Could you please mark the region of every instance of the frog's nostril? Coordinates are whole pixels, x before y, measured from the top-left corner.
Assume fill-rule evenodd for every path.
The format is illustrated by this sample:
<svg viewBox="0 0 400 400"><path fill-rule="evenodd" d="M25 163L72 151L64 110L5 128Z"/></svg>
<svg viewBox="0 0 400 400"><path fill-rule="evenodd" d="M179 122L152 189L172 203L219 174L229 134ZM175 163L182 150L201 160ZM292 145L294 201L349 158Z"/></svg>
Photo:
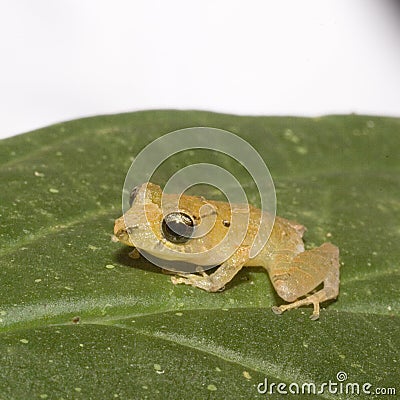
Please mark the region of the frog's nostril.
<svg viewBox="0 0 400 400"><path fill-rule="evenodd" d="M121 231L125 231L127 229L124 218L122 217L119 218L115 220L114 229L114 233L116 236L121 235Z"/></svg>
<svg viewBox="0 0 400 400"><path fill-rule="evenodd" d="M124 224L121 228L121 226L116 226L114 230L114 232L115 236L119 239L125 238L132 234L134 230L138 228L138 225L134 225L126 228Z"/></svg>
<svg viewBox="0 0 400 400"><path fill-rule="evenodd" d="M126 235L126 231L123 229L119 229L116 233L115 231L115 236L119 239Z"/></svg>

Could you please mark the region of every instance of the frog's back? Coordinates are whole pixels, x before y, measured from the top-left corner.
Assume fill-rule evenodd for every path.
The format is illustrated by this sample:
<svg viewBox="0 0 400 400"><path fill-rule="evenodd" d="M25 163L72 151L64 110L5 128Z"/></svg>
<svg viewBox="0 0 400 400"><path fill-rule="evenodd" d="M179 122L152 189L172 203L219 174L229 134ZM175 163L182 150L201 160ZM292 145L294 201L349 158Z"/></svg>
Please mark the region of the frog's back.
<svg viewBox="0 0 400 400"><path fill-rule="evenodd" d="M296 222L277 216L275 219L273 228L266 244L256 257L250 260L246 265L251 266L268 266L269 261L278 254L285 255L285 254L293 256L304 251L304 245L302 237L306 229L303 225L301 225Z"/></svg>

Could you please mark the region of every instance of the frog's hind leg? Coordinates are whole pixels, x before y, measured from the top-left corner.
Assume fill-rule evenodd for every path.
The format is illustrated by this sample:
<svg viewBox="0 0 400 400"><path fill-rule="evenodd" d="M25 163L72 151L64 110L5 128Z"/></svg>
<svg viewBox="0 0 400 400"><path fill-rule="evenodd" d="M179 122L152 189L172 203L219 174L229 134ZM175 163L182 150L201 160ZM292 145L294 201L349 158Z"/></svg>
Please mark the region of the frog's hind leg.
<svg viewBox="0 0 400 400"><path fill-rule="evenodd" d="M273 308L274 313L280 314L289 309L297 308L303 305L313 304L314 310L310 318L314 320L319 318L319 304L325 301L336 298L339 292L339 249L330 243L326 243L318 248L305 251L295 256L287 266L278 265L269 269L271 280L279 296L292 303ZM297 300L300 297L305 296L322 283L323 281L323 288L315 293L309 295L303 299Z"/></svg>

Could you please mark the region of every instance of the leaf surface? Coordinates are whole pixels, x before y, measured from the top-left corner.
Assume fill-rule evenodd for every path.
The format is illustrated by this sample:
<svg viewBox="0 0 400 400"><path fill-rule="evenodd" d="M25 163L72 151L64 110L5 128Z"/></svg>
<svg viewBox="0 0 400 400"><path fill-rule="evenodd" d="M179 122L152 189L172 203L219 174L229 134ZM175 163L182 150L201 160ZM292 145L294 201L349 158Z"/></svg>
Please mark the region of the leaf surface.
<svg viewBox="0 0 400 400"><path fill-rule="evenodd" d="M204 112L171 110L141 112L84 119L62 123L0 142L0 168L2 187L0 197L0 398L16 399L35 398L93 399L262 398L256 386L263 381L291 384L337 382L336 374L342 370L348 377L344 383L371 383L371 389L396 387L400 373L399 229L400 213L400 119L360 116L330 116L314 119L286 117L245 117ZM329 240L339 246L341 254L341 284L339 300L325 305L318 322L309 321L310 308L294 310L277 317L271 311L271 306L282 303L273 290L266 273L260 268L243 269L222 293L208 293L186 286L172 286L169 277L144 259L133 260L128 257L129 249L111 241L113 222L121 213L121 190L131 159L148 143L165 133L190 126L210 126L234 132L254 146L267 163L276 185L279 215L296 220L307 226L306 245L310 248ZM349 395L326 392L309 398L348 399ZM377 398L382 396L363 394L356 398ZM302 394L290 394L290 398L308 398ZM167 166L159 178L171 174ZM276 391L267 398L282 398ZM79 324L71 321L79 316Z"/></svg>

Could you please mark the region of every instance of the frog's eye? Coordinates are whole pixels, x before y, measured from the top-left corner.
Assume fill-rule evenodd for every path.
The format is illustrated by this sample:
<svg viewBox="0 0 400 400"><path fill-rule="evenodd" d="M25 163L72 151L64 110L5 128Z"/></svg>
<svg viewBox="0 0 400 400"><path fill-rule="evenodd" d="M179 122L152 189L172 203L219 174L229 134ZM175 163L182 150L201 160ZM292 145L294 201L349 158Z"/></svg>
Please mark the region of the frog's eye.
<svg viewBox="0 0 400 400"><path fill-rule="evenodd" d="M130 206L132 206L133 203L135 199L140 187L138 186L137 186L133 188L130 194L129 201Z"/></svg>
<svg viewBox="0 0 400 400"><path fill-rule="evenodd" d="M165 238L170 242L179 244L187 242L190 238L193 233L194 229L194 224L192 218L188 215L184 213L180 212L173 212L165 216L162 222L162 231Z"/></svg>

